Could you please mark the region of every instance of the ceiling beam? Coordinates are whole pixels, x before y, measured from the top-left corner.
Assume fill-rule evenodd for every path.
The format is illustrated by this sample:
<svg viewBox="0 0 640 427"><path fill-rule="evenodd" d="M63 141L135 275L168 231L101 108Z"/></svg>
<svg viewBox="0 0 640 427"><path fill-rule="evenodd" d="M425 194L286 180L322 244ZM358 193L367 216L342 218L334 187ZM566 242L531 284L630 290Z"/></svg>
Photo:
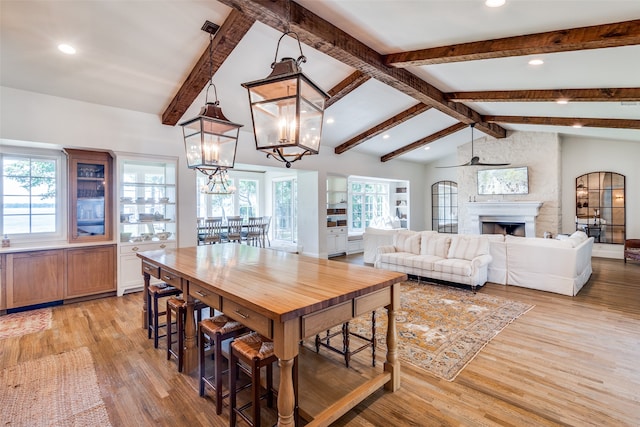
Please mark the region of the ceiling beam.
<svg viewBox="0 0 640 427"><path fill-rule="evenodd" d="M370 77L378 80L413 98L438 110L466 124L477 123L476 127L485 134L498 138L506 138L506 130L496 124L483 122L480 114L461 103L448 102L440 90L406 70L391 68L385 65L380 54L340 29L294 2L285 0L217 0L221 3L245 13L252 18L280 31L287 28L297 33L301 42L342 62Z"/></svg>
<svg viewBox="0 0 640 427"><path fill-rule="evenodd" d="M393 159L399 156L424 146L430 143L468 127L468 125L464 123L458 123L451 126L426 137L416 141L408 145L393 151L381 157L381 162L385 162Z"/></svg>
<svg viewBox="0 0 640 427"><path fill-rule="evenodd" d="M614 119L592 118L584 118L578 117L574 118L556 117L538 117L516 116L494 116L488 115L483 117L487 122L518 124L543 125L564 126L571 126L578 125L582 127L595 127L608 128L631 129L640 129L640 120L628 119Z"/></svg>
<svg viewBox="0 0 640 427"><path fill-rule="evenodd" d="M451 45L390 54L384 57L384 63L388 66L403 68L410 66L418 66L519 56L591 49L616 47L640 44L640 19L622 22L554 31Z"/></svg>
<svg viewBox="0 0 640 427"><path fill-rule="evenodd" d="M626 101L631 102L640 101L640 88L600 88L598 89L563 89L541 90L522 90L500 91L455 92L445 93L446 98L454 102L539 102L563 100L575 102L619 102Z"/></svg>
<svg viewBox="0 0 640 427"><path fill-rule="evenodd" d="M361 71L356 71L350 75L327 92L331 96L325 103L325 109L329 107L350 93L357 88L370 79L370 77L365 75Z"/></svg>
<svg viewBox="0 0 640 427"><path fill-rule="evenodd" d="M174 127L204 88L211 78L210 72L215 74L222 64L251 27L255 20L235 10L231 10L231 12L223 24L213 36L213 62L211 70L209 64L209 44L204 51L194 67L162 115L162 123Z"/></svg>
<svg viewBox="0 0 640 427"><path fill-rule="evenodd" d="M425 104L420 103L408 109L361 133L355 137L335 147L334 152L337 154L341 154L359 145L367 140L376 136L412 118L430 109L431 107Z"/></svg>

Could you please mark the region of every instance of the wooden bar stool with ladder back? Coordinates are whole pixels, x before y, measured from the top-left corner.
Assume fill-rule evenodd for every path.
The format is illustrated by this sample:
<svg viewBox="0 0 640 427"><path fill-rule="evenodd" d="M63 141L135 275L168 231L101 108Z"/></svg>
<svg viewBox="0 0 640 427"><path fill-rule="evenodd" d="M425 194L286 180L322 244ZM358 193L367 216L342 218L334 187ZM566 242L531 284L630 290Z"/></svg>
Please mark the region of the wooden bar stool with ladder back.
<svg viewBox="0 0 640 427"><path fill-rule="evenodd" d="M185 331L185 327L187 303L184 299L172 297L167 300L166 307L166 321L167 353L167 361L173 356L177 359L177 365L179 373L183 371L184 359ZM196 316L196 326L202 319L203 310L210 308L207 305L199 300L194 300L194 309ZM173 330L174 320L175 320L176 331ZM174 335L177 335L174 341ZM174 343L176 348L174 350Z"/></svg>
<svg viewBox="0 0 640 427"><path fill-rule="evenodd" d="M148 339L154 338L154 347L158 348L160 338L164 337L166 335L159 335L160 328L165 327L167 324L160 324L160 317L166 315L166 311L159 312L159 300L170 297L174 297L181 294L182 290L164 283L155 284L149 285L146 297L147 299L147 305Z"/></svg>
<svg viewBox="0 0 640 427"><path fill-rule="evenodd" d="M230 426L235 427L239 416L252 427L261 427L261 400L267 398L267 407L273 408L274 397L277 397L277 392L273 387L273 363L277 362L272 341L255 332L251 332L235 339L231 344L229 371L230 417ZM237 386L239 370L251 377L251 382L247 386L251 386L252 399L242 406L237 408L237 393L245 388ZM296 356L293 366L293 380L295 401L294 405L294 415L297 425L298 403L298 370L297 366L298 362ZM265 393L262 393L260 372L262 368L266 368L266 376ZM251 407L251 418L244 412Z"/></svg>
<svg viewBox="0 0 640 427"><path fill-rule="evenodd" d="M199 395L204 398L206 386L208 386L215 392L216 414L221 414L222 410L222 400L229 395L223 393L223 375L229 370L224 368L224 361L229 359L229 346L231 341L237 337L250 332L250 330L242 324L227 317L223 314L217 314L213 317L201 321L198 325L199 361ZM209 352L213 360L213 375L207 375L206 368L206 360ZM232 366L228 363L228 367Z"/></svg>

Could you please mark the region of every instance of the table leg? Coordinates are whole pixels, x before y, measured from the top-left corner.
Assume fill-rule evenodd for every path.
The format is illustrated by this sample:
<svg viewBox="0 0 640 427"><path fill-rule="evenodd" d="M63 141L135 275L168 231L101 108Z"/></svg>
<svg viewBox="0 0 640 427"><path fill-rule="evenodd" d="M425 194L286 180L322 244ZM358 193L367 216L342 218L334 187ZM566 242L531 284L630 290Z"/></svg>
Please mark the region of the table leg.
<svg viewBox="0 0 640 427"><path fill-rule="evenodd" d="M189 295L187 291L183 287L183 295L185 295L187 303L186 308L186 319L184 335L185 346L184 353L184 373L188 374L198 367L198 354L196 346L197 341L196 334L195 321L194 306L195 308L194 298Z"/></svg>
<svg viewBox="0 0 640 427"><path fill-rule="evenodd" d="M145 272L143 273L144 281L143 299L142 314L142 327L145 331L148 330L149 325L148 318L148 309L147 305L148 295L148 290L150 282L150 274Z"/></svg>
<svg viewBox="0 0 640 427"><path fill-rule="evenodd" d="M290 359L286 360L282 359L278 359L278 363L280 370L280 380L277 404L278 408L278 427L295 426L294 410L295 404L295 395L293 381L293 371L294 359Z"/></svg>
<svg viewBox="0 0 640 427"><path fill-rule="evenodd" d="M384 364L384 372L391 372L391 381L385 384L385 389L394 392L400 388L400 364L397 352L397 329L395 320L396 318L396 310L400 308L400 284L396 283L391 287L392 297L392 301L390 305L386 307L388 314L388 324L386 340L387 342L387 354L386 361Z"/></svg>

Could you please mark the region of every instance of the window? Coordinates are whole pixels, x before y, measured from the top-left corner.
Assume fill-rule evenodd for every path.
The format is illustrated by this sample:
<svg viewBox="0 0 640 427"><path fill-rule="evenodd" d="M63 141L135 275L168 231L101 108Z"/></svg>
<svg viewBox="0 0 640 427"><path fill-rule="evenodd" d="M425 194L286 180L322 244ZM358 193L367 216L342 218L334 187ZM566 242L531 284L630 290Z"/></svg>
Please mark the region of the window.
<svg viewBox="0 0 640 427"><path fill-rule="evenodd" d="M389 198L389 183L350 180L349 191L349 222L348 226L350 231L364 231L371 223L374 219L389 216L390 209Z"/></svg>
<svg viewBox="0 0 640 427"><path fill-rule="evenodd" d="M274 204L273 208L274 216L273 233L274 239L292 242L297 242L297 179L275 180L273 184Z"/></svg>
<svg viewBox="0 0 640 427"><path fill-rule="evenodd" d="M230 178L229 181L230 186L236 186L236 191L232 194L209 194L198 192L197 201L197 217L221 217L226 218L227 216L240 215L245 221L250 217L259 215L258 198L259 183L257 180L245 179L236 179ZM197 180L197 185L198 191L207 183L208 177L198 173Z"/></svg>
<svg viewBox="0 0 640 427"><path fill-rule="evenodd" d="M593 172L576 177L576 229L584 231L598 243L624 244L626 234L625 185L625 176L614 172Z"/></svg>
<svg viewBox="0 0 640 427"><path fill-rule="evenodd" d="M432 230L442 233L449 233L456 234L458 231L458 188L457 183L450 181L440 181L432 185Z"/></svg>
<svg viewBox="0 0 640 427"><path fill-rule="evenodd" d="M0 166L2 178L0 185L0 191L2 202L0 209L0 234L6 234L11 238L17 241L35 239L62 238L64 233L63 226L63 200L61 188L62 161L63 157L62 153L45 150L23 150L16 148L10 152L0 152Z"/></svg>

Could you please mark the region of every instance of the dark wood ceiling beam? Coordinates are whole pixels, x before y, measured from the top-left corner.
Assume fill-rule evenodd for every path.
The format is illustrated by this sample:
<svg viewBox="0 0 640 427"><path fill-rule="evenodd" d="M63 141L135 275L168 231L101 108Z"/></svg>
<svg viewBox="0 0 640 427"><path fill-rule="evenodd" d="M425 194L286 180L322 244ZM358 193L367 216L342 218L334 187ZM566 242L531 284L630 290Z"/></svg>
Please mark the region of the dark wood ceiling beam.
<svg viewBox="0 0 640 427"><path fill-rule="evenodd" d="M640 129L640 120L628 119L614 119L592 118L576 118L554 117L538 117L516 116L489 116L484 116L484 120L489 122L500 123L540 125L569 126L578 125L584 127L617 128L622 129Z"/></svg>
<svg viewBox="0 0 640 427"><path fill-rule="evenodd" d="M213 64L210 70L209 61L209 44L184 82L162 115L162 124L173 126L177 123L201 92L210 79L210 72L215 74L222 64L251 27L255 20L243 14L236 10L232 10L228 17L213 37Z"/></svg>
<svg viewBox="0 0 640 427"><path fill-rule="evenodd" d="M454 103L446 100L443 93L434 86L403 69L390 68L384 64L380 54L353 37L293 1L279 0L268 1L260 0L217 0L221 3L238 10L256 20L281 31L286 28L296 32L303 43L348 65L370 77L378 80L412 97L418 101L431 106L463 123L477 123L476 127L485 134L498 138L506 138L506 130L495 124L482 122L480 114L461 103Z"/></svg>
<svg viewBox="0 0 640 427"><path fill-rule="evenodd" d="M550 53L591 49L616 47L640 44L640 19L622 22L554 31L490 40L472 42L389 54L384 57L385 65L399 68L456 62Z"/></svg>
<svg viewBox="0 0 640 427"><path fill-rule="evenodd" d="M381 157L381 162L386 162L404 154L424 146L430 143L468 127L468 125L464 123L458 123L435 133L389 153Z"/></svg>
<svg viewBox="0 0 640 427"><path fill-rule="evenodd" d="M370 77L366 75L359 71L356 71L339 83L327 92L331 97L326 101L325 105L325 109L329 107L350 93L357 88L370 79Z"/></svg>
<svg viewBox="0 0 640 427"><path fill-rule="evenodd" d="M568 89L493 91L457 92L445 93L446 98L454 102L539 102L563 100L578 102L615 102L630 101L628 102L640 101L640 88L599 88L597 89Z"/></svg>
<svg viewBox="0 0 640 427"><path fill-rule="evenodd" d="M359 145L367 140L376 136L412 118L429 110L431 107L425 104L420 103L404 111L365 131L353 138L335 147L334 152L337 154L341 154Z"/></svg>

